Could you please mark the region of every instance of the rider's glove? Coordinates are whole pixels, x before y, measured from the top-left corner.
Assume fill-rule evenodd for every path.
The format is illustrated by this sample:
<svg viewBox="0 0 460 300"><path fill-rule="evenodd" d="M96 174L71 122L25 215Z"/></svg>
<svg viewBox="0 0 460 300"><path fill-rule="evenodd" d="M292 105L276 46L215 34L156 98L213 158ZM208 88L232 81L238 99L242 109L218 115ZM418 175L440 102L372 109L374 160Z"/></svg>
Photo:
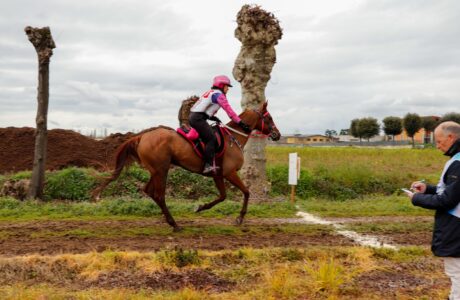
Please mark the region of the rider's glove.
<svg viewBox="0 0 460 300"><path fill-rule="evenodd" d="M214 121L218 123L222 123L220 119L219 118L215 116L211 116L210 118L209 116L209 120Z"/></svg>
<svg viewBox="0 0 460 300"><path fill-rule="evenodd" d="M238 124L246 133L250 133L252 131L250 127L245 123L241 120Z"/></svg>

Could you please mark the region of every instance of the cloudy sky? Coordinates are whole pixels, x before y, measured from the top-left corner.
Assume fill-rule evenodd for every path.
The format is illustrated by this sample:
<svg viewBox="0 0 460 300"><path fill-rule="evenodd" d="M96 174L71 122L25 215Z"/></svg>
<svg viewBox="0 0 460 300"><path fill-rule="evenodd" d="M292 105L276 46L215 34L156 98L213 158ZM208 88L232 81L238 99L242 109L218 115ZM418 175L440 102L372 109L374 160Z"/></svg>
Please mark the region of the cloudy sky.
<svg viewBox="0 0 460 300"><path fill-rule="evenodd" d="M270 111L282 133L323 133L327 129L349 128L350 119L371 116L380 120L389 115L402 116L408 112L415 112L421 115L441 115L447 112L460 111L460 0L327 0L279 1L195 0L148 1L132 0L81 1L45 0L2 1L0 5L0 127L35 127L37 74L36 53L23 31L25 26L50 27L56 44L50 67L49 128L64 128L85 131L107 128L108 132L123 132L142 129L162 124L176 127L178 109L182 100L193 94L202 94L210 85L211 78L218 74L230 75L241 45L234 35L237 14L242 5L256 3L279 18L284 34L276 48L278 58L266 91ZM227 96L236 111L240 111L240 85L236 83ZM229 120L221 111L220 119Z"/></svg>

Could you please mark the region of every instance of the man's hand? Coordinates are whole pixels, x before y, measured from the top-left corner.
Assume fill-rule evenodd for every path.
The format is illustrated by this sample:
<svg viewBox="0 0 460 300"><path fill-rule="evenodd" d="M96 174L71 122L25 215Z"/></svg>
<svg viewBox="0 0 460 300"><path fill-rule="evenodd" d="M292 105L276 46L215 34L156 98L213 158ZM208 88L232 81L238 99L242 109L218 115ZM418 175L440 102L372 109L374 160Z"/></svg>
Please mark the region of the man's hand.
<svg viewBox="0 0 460 300"><path fill-rule="evenodd" d="M415 193L412 192L408 190L405 190L404 193L412 200L413 197Z"/></svg>
<svg viewBox="0 0 460 300"><path fill-rule="evenodd" d="M215 116L212 116L208 118L212 121L214 121L218 123L222 123L220 119L219 118Z"/></svg>
<svg viewBox="0 0 460 300"><path fill-rule="evenodd" d="M248 126L250 125L248 125L241 120L238 124L245 132L249 134L252 131L250 127Z"/></svg>
<svg viewBox="0 0 460 300"><path fill-rule="evenodd" d="M412 183L411 188L412 190L418 193L425 193L427 187L425 183L421 181L417 181Z"/></svg>

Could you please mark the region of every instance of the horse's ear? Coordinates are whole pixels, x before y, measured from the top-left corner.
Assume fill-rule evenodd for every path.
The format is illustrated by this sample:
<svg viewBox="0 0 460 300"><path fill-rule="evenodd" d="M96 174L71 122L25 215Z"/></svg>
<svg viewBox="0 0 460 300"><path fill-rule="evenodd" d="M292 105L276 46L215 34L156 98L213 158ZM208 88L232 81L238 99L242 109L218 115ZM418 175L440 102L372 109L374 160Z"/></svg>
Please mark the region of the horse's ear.
<svg viewBox="0 0 460 300"><path fill-rule="evenodd" d="M264 102L262 107L262 111L266 111L268 103L268 100Z"/></svg>

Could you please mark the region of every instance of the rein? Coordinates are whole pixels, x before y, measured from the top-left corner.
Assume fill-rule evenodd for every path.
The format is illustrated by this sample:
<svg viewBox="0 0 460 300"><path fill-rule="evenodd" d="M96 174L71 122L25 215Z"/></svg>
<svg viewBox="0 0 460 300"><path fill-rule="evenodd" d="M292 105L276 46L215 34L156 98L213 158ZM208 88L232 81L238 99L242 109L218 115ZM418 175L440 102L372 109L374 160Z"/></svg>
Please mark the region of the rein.
<svg viewBox="0 0 460 300"><path fill-rule="evenodd" d="M248 134L246 134L235 129L224 124L222 126L231 131L240 135L245 136L243 137L248 137Z"/></svg>

